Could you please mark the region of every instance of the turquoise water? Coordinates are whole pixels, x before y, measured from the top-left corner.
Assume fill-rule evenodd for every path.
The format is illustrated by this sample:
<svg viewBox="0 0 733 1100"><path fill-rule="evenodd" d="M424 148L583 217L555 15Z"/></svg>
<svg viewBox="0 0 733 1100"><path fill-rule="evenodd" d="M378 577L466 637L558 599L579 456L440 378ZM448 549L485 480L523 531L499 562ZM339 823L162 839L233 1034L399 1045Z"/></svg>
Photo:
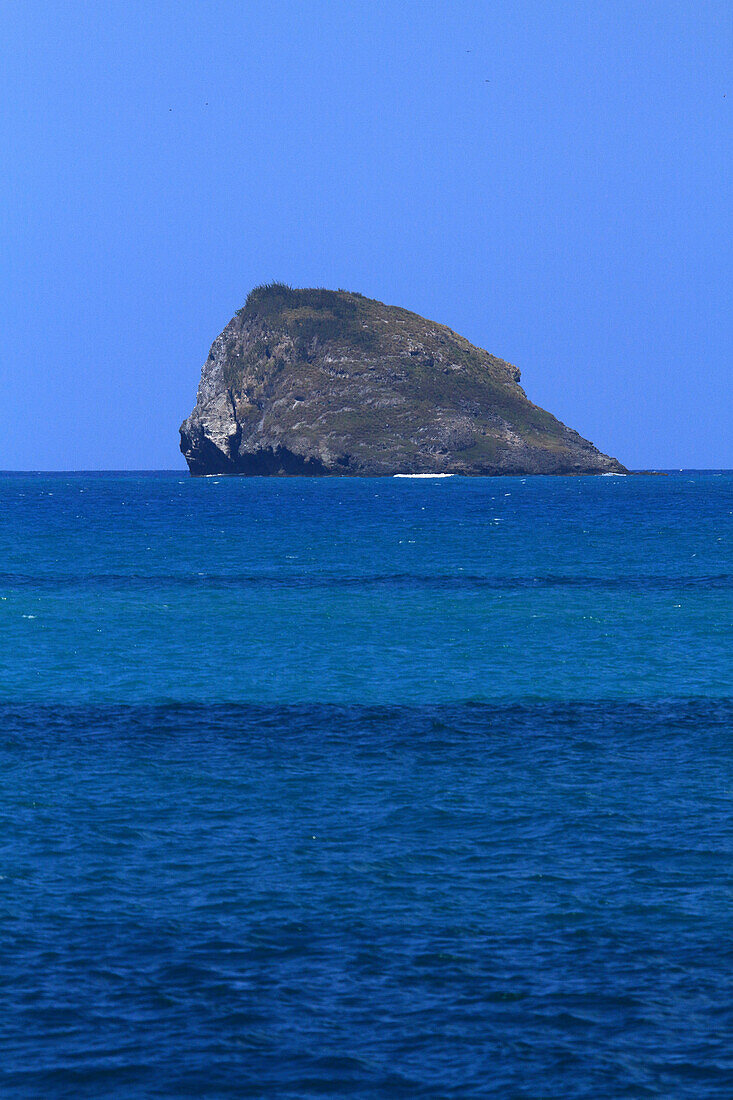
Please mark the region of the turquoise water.
<svg viewBox="0 0 733 1100"><path fill-rule="evenodd" d="M0 475L0 975L0 1092L7 1097L730 1097L733 1093L730 918L733 691L733 474L682 472L665 477L402 480L192 479L174 474Z"/></svg>

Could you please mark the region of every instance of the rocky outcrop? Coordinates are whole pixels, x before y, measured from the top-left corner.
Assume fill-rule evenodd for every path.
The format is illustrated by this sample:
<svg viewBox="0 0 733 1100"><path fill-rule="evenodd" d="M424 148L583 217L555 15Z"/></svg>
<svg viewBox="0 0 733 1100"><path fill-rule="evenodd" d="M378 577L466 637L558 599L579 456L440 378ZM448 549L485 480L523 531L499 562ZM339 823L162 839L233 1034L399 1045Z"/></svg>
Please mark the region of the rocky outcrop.
<svg viewBox="0 0 733 1100"><path fill-rule="evenodd" d="M399 473L510 474L589 474L626 472L617 460L600 453L592 444L529 401L519 383L519 369L474 346L448 328L403 309L342 291L291 288L275 284L255 289L212 346L202 372L195 409L181 426L181 448L192 475L388 475Z"/></svg>

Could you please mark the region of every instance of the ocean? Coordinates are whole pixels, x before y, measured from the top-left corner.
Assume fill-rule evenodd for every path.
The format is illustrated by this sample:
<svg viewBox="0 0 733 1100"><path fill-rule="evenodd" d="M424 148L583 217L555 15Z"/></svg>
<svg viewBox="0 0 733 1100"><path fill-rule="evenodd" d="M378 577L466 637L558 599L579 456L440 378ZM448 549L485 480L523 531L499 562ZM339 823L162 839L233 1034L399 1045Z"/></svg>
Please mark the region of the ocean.
<svg viewBox="0 0 733 1100"><path fill-rule="evenodd" d="M181 473L0 474L0 1094L4 1098L429 1098L726 1098L733 1096L733 1005L731 999L733 868L733 473L681 471L666 476L406 479L191 479Z"/></svg>

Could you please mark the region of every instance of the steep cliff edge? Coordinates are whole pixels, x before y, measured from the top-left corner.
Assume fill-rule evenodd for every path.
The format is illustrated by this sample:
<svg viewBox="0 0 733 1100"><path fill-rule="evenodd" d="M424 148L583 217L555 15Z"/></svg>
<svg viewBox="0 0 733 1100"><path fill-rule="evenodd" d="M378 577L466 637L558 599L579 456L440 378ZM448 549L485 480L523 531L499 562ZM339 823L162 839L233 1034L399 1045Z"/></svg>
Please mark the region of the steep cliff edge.
<svg viewBox="0 0 733 1100"><path fill-rule="evenodd" d="M526 398L516 368L468 342L448 328L403 309L343 291L297 289L275 284L254 289L241 309L214 342L202 371L195 409L181 426L181 448L192 475L222 474L245 475L309 474L330 475L389 475L397 473L512 474L578 474L624 472L624 467Z"/></svg>

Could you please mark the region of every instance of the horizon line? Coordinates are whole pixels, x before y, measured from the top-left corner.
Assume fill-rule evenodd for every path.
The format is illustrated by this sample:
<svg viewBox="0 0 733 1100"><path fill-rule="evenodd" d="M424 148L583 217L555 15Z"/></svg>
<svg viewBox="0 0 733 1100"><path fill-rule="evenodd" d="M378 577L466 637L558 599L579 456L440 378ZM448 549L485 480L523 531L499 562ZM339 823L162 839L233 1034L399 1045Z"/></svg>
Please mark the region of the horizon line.
<svg viewBox="0 0 733 1100"><path fill-rule="evenodd" d="M130 474L153 474L190 475L187 468L152 467L124 468L105 468L41 469L0 469L0 476L15 475L35 475ZM665 467L645 466L636 468L629 468L629 474L694 472L701 473L733 473L733 467L720 467L716 466L704 467ZM597 477L603 474L569 475L519 473L505 473L490 475L462 475L468 477L541 477L580 476ZM234 479L239 478L254 477L258 475L243 475L222 473L208 476ZM309 475L320 480L333 480L336 478L320 475ZM353 477L341 477L340 480L361 480ZM260 475L260 477L272 479L274 475ZM205 480L200 477L193 477L192 480ZM387 478L392 475L380 475Z"/></svg>

